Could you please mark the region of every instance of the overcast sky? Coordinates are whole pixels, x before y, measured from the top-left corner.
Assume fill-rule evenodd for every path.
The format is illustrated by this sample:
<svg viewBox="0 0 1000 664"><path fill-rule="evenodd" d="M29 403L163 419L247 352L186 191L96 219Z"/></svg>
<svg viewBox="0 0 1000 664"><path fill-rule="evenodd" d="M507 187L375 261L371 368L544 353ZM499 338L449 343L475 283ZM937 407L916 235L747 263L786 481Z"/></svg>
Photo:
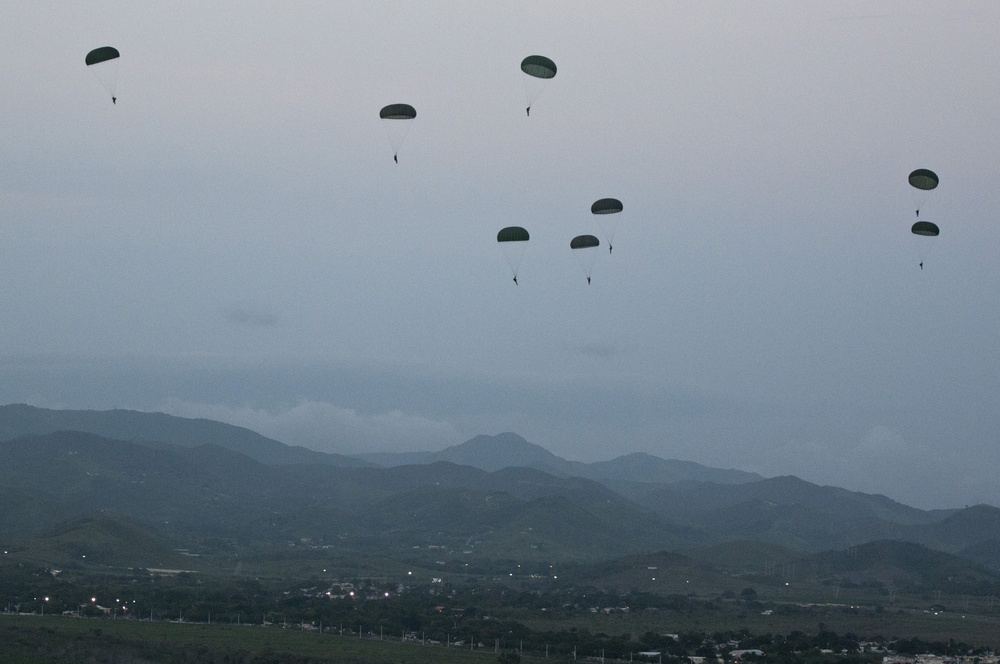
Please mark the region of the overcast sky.
<svg viewBox="0 0 1000 664"><path fill-rule="evenodd" d="M783 2L241 2L7 2L0 28L0 402L59 408L155 410L240 424L290 444L339 453L440 449L479 435L513 431L565 458L593 462L636 451L881 494L923 508L1000 503L1000 267L998 260L1000 2ZM418 110L396 162L378 109L405 102ZM559 67L526 114L526 78L518 64L529 54L548 55ZM83 56L105 44L120 49L114 104ZM513 224L531 233L515 284L495 234ZM625 204L611 254L589 205L606 196ZM590 285L568 242L581 233L602 237ZM906 179L914 168L934 169L942 184L918 202ZM926 239L910 234L917 204L942 234Z"/></svg>

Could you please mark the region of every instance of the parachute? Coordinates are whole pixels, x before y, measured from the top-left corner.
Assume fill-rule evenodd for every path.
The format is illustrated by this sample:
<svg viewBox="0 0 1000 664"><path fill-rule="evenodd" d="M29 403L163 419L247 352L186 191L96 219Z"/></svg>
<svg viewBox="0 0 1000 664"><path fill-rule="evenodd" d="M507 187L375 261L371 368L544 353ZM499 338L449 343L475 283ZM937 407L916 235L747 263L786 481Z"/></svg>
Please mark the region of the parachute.
<svg viewBox="0 0 1000 664"><path fill-rule="evenodd" d="M939 184L939 178L936 173L928 169L916 169L909 174L908 181L912 188L917 220L910 229L914 236L929 237L935 237L939 235L939 229L937 225L925 220L920 220L920 211L926 198L926 192L936 189ZM920 260L919 265L922 270L930 246L915 237L915 242Z"/></svg>
<svg viewBox="0 0 1000 664"><path fill-rule="evenodd" d="M413 120L416 116L416 112L413 106L406 104L398 103L400 104L391 104L382 108L380 112L380 118L384 120Z"/></svg>
<svg viewBox="0 0 1000 664"><path fill-rule="evenodd" d="M939 183L939 179L936 173L927 169L916 169L909 174L908 179L909 183L914 190L914 201L916 209L916 215L919 220L920 210L925 199L925 192L935 189Z"/></svg>
<svg viewBox="0 0 1000 664"><path fill-rule="evenodd" d="M613 240L618 224L619 217L609 217L608 215L619 213L623 210L623 205L620 200L613 198L604 198L594 202L591 207L591 212L598 217L598 222L609 246L609 253L611 253L613 248Z"/></svg>
<svg viewBox="0 0 1000 664"><path fill-rule="evenodd" d="M623 205L620 200L612 198L604 198L594 202L591 207L591 212L596 215L600 215L617 213L623 211Z"/></svg>
<svg viewBox="0 0 1000 664"><path fill-rule="evenodd" d="M912 187L922 190L931 190L936 188L939 183L939 178L934 172L927 169L917 169L910 173L908 180Z"/></svg>
<svg viewBox="0 0 1000 664"><path fill-rule="evenodd" d="M409 130L412 121L416 116L416 109L408 104L398 103L385 106L380 111L379 116L385 126L393 153L394 162L398 163L398 152Z"/></svg>
<svg viewBox="0 0 1000 664"><path fill-rule="evenodd" d="M521 227L513 226L501 229L497 235L497 240L504 252L506 260L512 271L514 283L517 284L517 273L525 250L529 239L529 234L527 230Z"/></svg>
<svg viewBox="0 0 1000 664"><path fill-rule="evenodd" d="M522 60L520 69L530 76L542 79L548 79L553 78L556 74L557 68L554 62L550 59L544 56L536 55L530 55Z"/></svg>
<svg viewBox="0 0 1000 664"><path fill-rule="evenodd" d="M521 61L521 70L530 77L525 80L525 89L527 105L526 112L529 117L532 104L544 89L545 85L544 81L555 77L557 68L554 62L545 56L537 55L529 55Z"/></svg>
<svg viewBox="0 0 1000 664"><path fill-rule="evenodd" d="M929 221L924 220L915 222L911 228L919 258L919 265L922 271L925 260L931 247L918 237L937 237L940 231L937 225Z"/></svg>
<svg viewBox="0 0 1000 664"><path fill-rule="evenodd" d="M497 241L501 243L510 242L521 242L529 240L529 234L527 230L521 227L512 226L501 229L498 233L497 237Z"/></svg>
<svg viewBox="0 0 1000 664"><path fill-rule="evenodd" d="M116 103L116 83L120 54L116 48L109 46L104 46L92 50L86 55L85 64L95 75L111 97L113 103Z"/></svg>
<svg viewBox="0 0 1000 664"><path fill-rule="evenodd" d="M586 276L589 285L591 281L591 275L592 269L597 253L596 249L600 246L600 242L598 238L592 235L581 235L571 239L570 248L574 251Z"/></svg>

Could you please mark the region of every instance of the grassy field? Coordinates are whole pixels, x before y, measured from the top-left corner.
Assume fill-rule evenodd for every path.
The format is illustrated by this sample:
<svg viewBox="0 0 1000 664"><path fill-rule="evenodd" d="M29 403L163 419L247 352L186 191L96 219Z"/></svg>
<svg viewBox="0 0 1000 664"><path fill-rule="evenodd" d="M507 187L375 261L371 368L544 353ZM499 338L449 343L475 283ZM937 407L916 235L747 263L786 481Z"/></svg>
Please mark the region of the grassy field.
<svg viewBox="0 0 1000 664"><path fill-rule="evenodd" d="M21 664L41 662L111 661L130 662L258 662L326 662L384 664L472 664L497 662L498 655L490 649L474 651L464 648L386 640L323 634L294 627L247 625L240 626L187 623L153 622L0 614L0 660L6 664Z"/></svg>
<svg viewBox="0 0 1000 664"><path fill-rule="evenodd" d="M976 646L1000 648L1000 617L996 614L941 612L907 609L852 608L848 606L822 605L803 606L792 604L778 607L765 615L762 611L724 606L716 610L670 611L648 609L643 611L581 614L568 619L553 618L541 613L521 614L516 618L533 630L556 631L573 627L611 635L624 634L703 632L708 633L746 630L752 634L788 634L794 631L813 633L823 630L843 634L853 633L863 640L878 637L889 639L915 637L925 641L947 641L952 639Z"/></svg>
<svg viewBox="0 0 1000 664"><path fill-rule="evenodd" d="M0 614L0 661L9 664L34 664L38 662L234 662L324 662L386 664L493 664L499 657L492 647L476 648L402 642L397 634L391 638L349 636L305 630L296 625L237 625L110 620L49 616ZM1000 646L1000 618L994 615L926 612L919 610L880 610L834 606L809 606L789 605L764 614L735 607L687 611L588 612L570 617L554 617L538 611L517 616L526 626L538 631L581 629L609 635L733 631L745 629L754 634L831 631L840 634L853 633L860 637L911 638L947 642L950 638L975 646ZM525 653L523 662L544 662L543 653ZM550 658L555 661L571 659L553 651ZM580 652L580 659L601 654Z"/></svg>

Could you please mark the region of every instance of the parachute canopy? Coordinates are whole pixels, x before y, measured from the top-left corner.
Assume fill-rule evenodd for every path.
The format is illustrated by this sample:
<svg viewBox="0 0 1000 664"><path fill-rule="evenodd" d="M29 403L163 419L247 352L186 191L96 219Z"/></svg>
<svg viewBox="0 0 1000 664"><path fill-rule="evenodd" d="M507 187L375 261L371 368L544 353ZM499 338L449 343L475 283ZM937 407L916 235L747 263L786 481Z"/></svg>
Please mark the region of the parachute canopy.
<svg viewBox="0 0 1000 664"><path fill-rule="evenodd" d="M408 104L399 103L388 105L382 108L380 112L379 117L384 120L410 120L416 118L416 111L414 107Z"/></svg>
<svg viewBox="0 0 1000 664"><path fill-rule="evenodd" d="M109 46L103 46L95 49L89 52L85 59L86 65L88 66L112 60L120 57L120 53L116 48Z"/></svg>
<svg viewBox="0 0 1000 664"><path fill-rule="evenodd" d="M598 238L592 235L581 235L572 239L570 245L571 249L584 249L594 247L598 247L600 243Z"/></svg>
<svg viewBox="0 0 1000 664"><path fill-rule="evenodd" d="M594 214L609 214L621 212L623 209L623 205L620 200L613 198L604 198L593 203L591 207L591 212Z"/></svg>
<svg viewBox="0 0 1000 664"><path fill-rule="evenodd" d="M497 238L497 242L523 242L529 240L529 234L527 230L521 227L513 226L501 229L498 233Z"/></svg>
<svg viewBox="0 0 1000 664"><path fill-rule="evenodd" d="M939 235L939 229L937 225L928 221L918 221L912 225L911 230L913 234L923 236L934 237Z"/></svg>
<svg viewBox="0 0 1000 664"><path fill-rule="evenodd" d="M926 169L917 169L910 173L908 179L911 186L917 189L924 190L931 190L936 188L939 183L939 178L933 171Z"/></svg>
<svg viewBox="0 0 1000 664"><path fill-rule="evenodd" d="M521 65L522 71L532 77L544 79L552 79L556 74L557 68L554 62L550 59L544 56L538 55L530 55L522 60Z"/></svg>

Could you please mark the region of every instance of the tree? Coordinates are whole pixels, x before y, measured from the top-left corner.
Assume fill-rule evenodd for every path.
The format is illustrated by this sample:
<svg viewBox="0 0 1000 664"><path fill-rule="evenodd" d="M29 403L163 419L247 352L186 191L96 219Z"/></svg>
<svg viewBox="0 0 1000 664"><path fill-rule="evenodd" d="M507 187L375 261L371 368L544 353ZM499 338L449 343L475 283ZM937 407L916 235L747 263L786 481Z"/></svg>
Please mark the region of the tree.
<svg viewBox="0 0 1000 664"><path fill-rule="evenodd" d="M521 660L520 654L515 650L503 651L499 656L498 659L499 664L520 664Z"/></svg>

